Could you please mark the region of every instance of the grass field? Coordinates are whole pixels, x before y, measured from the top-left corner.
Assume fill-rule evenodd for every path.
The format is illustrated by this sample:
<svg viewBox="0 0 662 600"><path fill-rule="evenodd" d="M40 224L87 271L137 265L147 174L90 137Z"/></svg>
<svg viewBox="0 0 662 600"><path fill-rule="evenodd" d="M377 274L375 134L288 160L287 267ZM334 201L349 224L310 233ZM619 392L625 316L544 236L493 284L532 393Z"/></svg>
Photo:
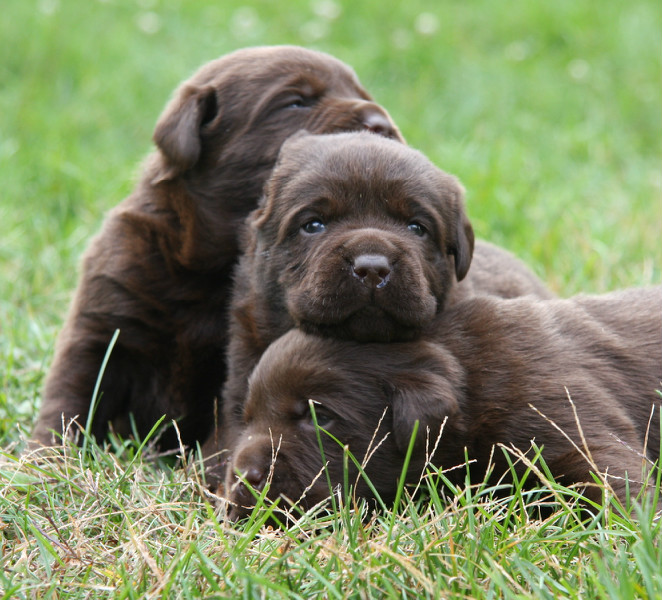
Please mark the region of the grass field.
<svg viewBox="0 0 662 600"><path fill-rule="evenodd" d="M2 5L0 78L0 443L5 453L0 465L0 598L423 597L442 598L662 598L660 527L650 508L625 516L612 506L583 523L571 497L540 517L536 510L541 497L516 492L511 499L495 500L488 490L466 490L445 501L431 493L362 521L349 502L334 518L310 514L284 533L262 528L263 513L236 528L224 522L201 490L197 462L174 463L128 442L118 442L112 453L93 445L88 456L69 448L64 461L46 461L37 467L15 456L38 408L43 377L76 280L78 258L108 210L129 193L141 161L150 149L152 127L176 84L205 61L247 44L295 43L327 51L354 66L363 83L396 120L408 142L461 179L467 190L468 209L478 235L515 251L561 296L662 282L662 4L657 0L567 0L502 4L486 0L390 3L379 1L320 0L277 3L269 1L99 0L10 0Z"/></svg>

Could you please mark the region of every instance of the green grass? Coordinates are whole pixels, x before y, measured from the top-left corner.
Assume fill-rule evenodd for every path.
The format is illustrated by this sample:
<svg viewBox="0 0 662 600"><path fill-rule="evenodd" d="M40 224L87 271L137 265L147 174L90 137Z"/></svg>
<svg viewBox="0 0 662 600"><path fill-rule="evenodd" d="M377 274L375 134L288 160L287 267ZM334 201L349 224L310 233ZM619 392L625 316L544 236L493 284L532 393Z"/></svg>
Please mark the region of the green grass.
<svg viewBox="0 0 662 600"><path fill-rule="evenodd" d="M43 598L192 598L233 597L300 598L370 598L393 597L430 598L657 598L662 591L659 539L662 525L649 505L626 517L614 504L594 511L591 519L581 512L574 492L547 481L542 490L499 497L491 487L479 485L456 490L452 496L440 497L437 473L431 472L414 500L406 492L399 510L373 512L363 503L337 496L335 513L313 509L303 514L291 513L294 523L282 531L263 526L271 514L285 522L278 510L261 503L248 520L235 525L228 523L200 482L197 463L186 461L175 469L151 452L137 452L136 444L116 442L111 453L92 444L85 458L77 448L67 448L64 454L35 460L8 458L1 471L5 483L0 494L2 510L2 564L0 586L6 597Z"/></svg>
<svg viewBox="0 0 662 600"><path fill-rule="evenodd" d="M342 506L343 519L320 528L320 516L311 515L301 529L278 533L260 528L260 517L235 528L222 521L200 487L197 463L174 464L123 442L114 454L91 447L88 456L69 449L66 460L32 465L12 454L35 417L44 373L76 279L78 258L108 210L128 194L149 144L153 124L176 84L204 62L245 44L297 43L325 50L352 64L369 91L391 112L409 143L465 183L470 216L478 235L507 247L526 261L561 295L661 282L662 166L662 5L656 0L493 3L486 0L390 3L375 0L273 2L153 0L11 0L4 4L0 32L4 50L0 64L0 445L6 450L0 476L0 597L61 598L280 596L501 598L548 597L650 598L662 595L660 532L650 510L627 518L613 509L594 521L578 524L572 504L542 519L484 495L402 503L397 519L387 512L363 521ZM519 494L511 502L537 502Z"/></svg>

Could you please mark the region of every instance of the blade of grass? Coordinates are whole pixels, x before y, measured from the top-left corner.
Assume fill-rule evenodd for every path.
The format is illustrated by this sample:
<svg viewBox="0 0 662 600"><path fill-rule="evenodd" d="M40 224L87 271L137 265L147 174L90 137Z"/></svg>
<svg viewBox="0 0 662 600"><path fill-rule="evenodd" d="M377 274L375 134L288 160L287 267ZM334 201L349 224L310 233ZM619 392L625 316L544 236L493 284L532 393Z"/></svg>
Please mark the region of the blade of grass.
<svg viewBox="0 0 662 600"><path fill-rule="evenodd" d="M101 367L98 373L88 413L82 443L82 453L86 454L88 444L88 440L92 437L92 426L93 420L100 398L99 392L102 379L113 349L120 334L120 330L116 329L109 343L104 356Z"/></svg>

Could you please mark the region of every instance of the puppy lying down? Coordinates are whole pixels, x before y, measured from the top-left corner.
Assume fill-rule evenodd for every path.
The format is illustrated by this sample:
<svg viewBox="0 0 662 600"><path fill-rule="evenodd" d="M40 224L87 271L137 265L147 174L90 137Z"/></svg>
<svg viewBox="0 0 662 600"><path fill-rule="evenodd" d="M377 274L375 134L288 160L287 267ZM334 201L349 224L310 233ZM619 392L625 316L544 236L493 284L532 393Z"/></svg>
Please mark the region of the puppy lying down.
<svg viewBox="0 0 662 600"><path fill-rule="evenodd" d="M528 452L535 441L553 475L565 485L589 483L584 495L599 502L602 490L592 484L591 471L605 474L619 500L627 501L626 475L632 496L641 489L642 476L660 455L660 383L662 376L662 286L560 300L514 299L475 296L451 307L437 318L435 339L398 343L361 343L324 338L293 329L267 348L251 377L244 413L245 428L237 444L225 488L232 505L230 517L236 519L247 513L255 498L246 485L259 491L269 482L268 497L311 507L330 494L325 474L309 400L313 401L316 423L343 444L360 462L373 451L364 470L383 500L393 499L416 420L420 424L406 481L416 484L443 423L447 419L431 463L446 469L465 463L465 450L470 461L471 481L482 481L492 456L494 478L508 472L507 461L496 443ZM342 446L320 431L328 473L334 488L344 482ZM373 493L353 467L348 476L358 496L370 498ZM462 484L466 471L462 468L448 471L449 480Z"/></svg>

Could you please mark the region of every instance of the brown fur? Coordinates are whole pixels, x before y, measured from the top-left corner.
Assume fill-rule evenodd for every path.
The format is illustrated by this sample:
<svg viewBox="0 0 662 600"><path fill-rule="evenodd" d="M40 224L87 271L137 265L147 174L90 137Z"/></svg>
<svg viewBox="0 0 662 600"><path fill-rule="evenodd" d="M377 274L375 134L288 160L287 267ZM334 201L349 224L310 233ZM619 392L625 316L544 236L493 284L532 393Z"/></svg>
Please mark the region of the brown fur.
<svg viewBox="0 0 662 600"><path fill-rule="evenodd" d="M285 497L308 508L330 495L325 474L305 491L323 467L308 402L312 398L318 422L361 462L368 452L375 429L377 442L389 434L368 462L365 471L384 501L392 500L416 419L421 423L407 480L415 484L426 462L426 436L435 441L444 419L448 418L432 463L447 469L463 463L466 450L474 483L484 478L495 443L528 452L534 440L553 475L566 484L591 482L592 466L551 423L567 434L576 445L590 454L598 471L610 473L609 481L620 501L627 502L625 474L633 494L640 489L645 438L648 458L658 460L660 445L660 383L662 376L662 286L565 300L473 298L455 305L438 317L434 325L436 335L426 341L384 344L361 344L324 338L293 330L269 346L252 375L243 415L245 429L237 445L227 484L234 518L241 516L253 502L248 488L234 476L235 472L259 491L270 478L269 498ZM332 487L343 483L342 446L321 434ZM494 477L509 471L500 449L494 452ZM451 480L462 485L466 470L458 469L446 473ZM361 477L356 488L357 496L374 496ZM568 395L572 398L586 443L585 449ZM587 488L587 496L600 501L600 488ZM358 473L352 467L349 482L354 483ZM516 467L520 475L525 467L521 462ZM273 466L271 456L279 448Z"/></svg>
<svg viewBox="0 0 662 600"><path fill-rule="evenodd" d="M362 341L401 341L416 338L445 306L473 294L553 296L530 270L508 252L481 241L474 247L474 234L464 209L463 190L456 179L435 167L420 153L401 144L367 133L313 136L302 133L287 140L267 186L262 204L248 219L244 252L236 272L231 317L231 338L228 363L228 379L223 396L224 426L203 448L206 456L221 448L231 448L240 423L247 378L269 343L293 327L338 338ZM223 463L217 466L210 460L210 476L222 480Z"/></svg>
<svg viewBox="0 0 662 600"><path fill-rule="evenodd" d="M39 443L50 444L57 440L50 431L62 432L62 424L77 416L82 424L86 420L95 383L108 344L116 328L121 331L100 387L101 397L92 432L98 436L105 434L109 420L124 428L130 413L134 415L139 434L144 435L161 415L178 419L184 444L204 439L213 419L213 403L224 378L223 360L227 336L227 308L232 270L238 250L237 232L242 219L254 208L284 139L303 128L316 133L366 129L401 140L400 134L385 111L373 102L350 68L329 55L295 47L262 47L238 51L209 63L181 85L159 119L154 134L156 152L149 157L135 192L109 214L101 231L85 254L80 281L66 322L57 342L54 360L46 381L43 403L33 436Z"/></svg>

